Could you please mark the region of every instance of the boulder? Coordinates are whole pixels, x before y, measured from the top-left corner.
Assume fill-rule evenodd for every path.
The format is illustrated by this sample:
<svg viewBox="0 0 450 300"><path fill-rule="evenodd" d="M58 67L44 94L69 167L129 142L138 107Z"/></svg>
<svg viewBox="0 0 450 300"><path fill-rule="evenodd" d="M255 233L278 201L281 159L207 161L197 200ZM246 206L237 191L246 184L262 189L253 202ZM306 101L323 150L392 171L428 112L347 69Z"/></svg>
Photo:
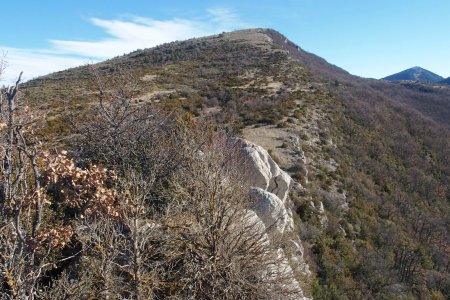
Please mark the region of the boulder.
<svg viewBox="0 0 450 300"><path fill-rule="evenodd" d="M250 195L254 202L253 210L262 221L266 227L268 232L272 234L276 233L280 235L287 231L292 231L294 227L294 224L292 216L288 211L285 206L282 200L274 194L263 189L258 187L254 187L250 189Z"/></svg>
<svg viewBox="0 0 450 300"><path fill-rule="evenodd" d="M280 169L276 162L274 161L266 150L260 146L254 144L245 140L240 140L242 152L247 162L247 179L249 184L253 187L257 187L275 194L279 198L284 202L286 201L292 181L292 178L287 173Z"/></svg>
<svg viewBox="0 0 450 300"><path fill-rule="evenodd" d="M292 178L285 172L278 168L280 172L279 173L278 175L273 177L269 182L269 186L268 191L278 196L283 202L285 204L286 202L292 181Z"/></svg>

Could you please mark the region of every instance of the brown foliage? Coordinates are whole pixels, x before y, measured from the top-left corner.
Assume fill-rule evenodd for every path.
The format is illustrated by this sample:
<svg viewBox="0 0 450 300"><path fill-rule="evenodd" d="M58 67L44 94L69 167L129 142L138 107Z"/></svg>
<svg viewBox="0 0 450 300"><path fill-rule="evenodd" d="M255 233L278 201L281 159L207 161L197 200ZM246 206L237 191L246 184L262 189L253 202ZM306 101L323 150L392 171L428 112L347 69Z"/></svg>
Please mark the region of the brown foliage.
<svg viewBox="0 0 450 300"><path fill-rule="evenodd" d="M64 153L54 156L47 155L44 157L47 168L44 175L44 183L47 185L52 185L53 189L57 189L61 196L64 203L71 209L76 210L78 217L83 218L87 215L90 216L100 216L107 215L115 217L119 217L119 211L117 207L117 191L113 188L107 188L106 181L113 181L117 179L116 175L113 172L99 166L93 165L84 170L75 166L74 161L66 157L66 152L62 152Z"/></svg>

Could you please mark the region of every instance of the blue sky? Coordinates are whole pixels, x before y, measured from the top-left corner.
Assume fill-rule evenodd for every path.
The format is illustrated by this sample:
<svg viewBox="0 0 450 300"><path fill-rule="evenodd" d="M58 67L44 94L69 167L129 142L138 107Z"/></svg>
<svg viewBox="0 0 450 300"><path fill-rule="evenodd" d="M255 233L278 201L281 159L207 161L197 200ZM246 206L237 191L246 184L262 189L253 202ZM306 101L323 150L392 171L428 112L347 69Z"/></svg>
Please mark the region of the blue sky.
<svg viewBox="0 0 450 300"><path fill-rule="evenodd" d="M22 69L25 73L25 79L74 66L99 61L141 48L151 47L166 42L251 27L275 28L304 49L316 54L356 75L366 77L379 78L415 66L420 66L445 77L450 76L450 0L340 0L301 0L227 1L91 0L23 0L18 2L4 1L0 21L0 49L6 56L7 68L3 75L4 81L9 81Z"/></svg>

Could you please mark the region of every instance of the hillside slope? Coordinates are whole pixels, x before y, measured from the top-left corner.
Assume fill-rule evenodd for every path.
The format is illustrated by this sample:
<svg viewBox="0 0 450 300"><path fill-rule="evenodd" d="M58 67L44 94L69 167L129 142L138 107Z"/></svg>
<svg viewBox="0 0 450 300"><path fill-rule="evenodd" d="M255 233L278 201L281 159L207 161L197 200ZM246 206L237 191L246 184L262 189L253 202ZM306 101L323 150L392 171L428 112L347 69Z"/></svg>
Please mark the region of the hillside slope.
<svg viewBox="0 0 450 300"><path fill-rule="evenodd" d="M272 156L297 182L291 195L292 205L296 213L296 225L305 244L305 253L315 277L311 283L311 292L315 299L387 299L399 296L418 298L450 294L449 259L449 245L450 189L450 88L421 84L399 84L356 77L312 54L306 52L277 32L269 29L251 29L163 45L150 49L141 50L94 65L97 73L107 76L119 68L125 70L134 83L133 102L137 105L149 104L166 111L181 111L229 125L246 138L268 150ZM24 84L25 93L32 107L46 113L40 134L49 141L71 145L73 129L65 114L69 112L73 118L88 114L96 97L93 76L89 67L85 66L42 77Z"/></svg>

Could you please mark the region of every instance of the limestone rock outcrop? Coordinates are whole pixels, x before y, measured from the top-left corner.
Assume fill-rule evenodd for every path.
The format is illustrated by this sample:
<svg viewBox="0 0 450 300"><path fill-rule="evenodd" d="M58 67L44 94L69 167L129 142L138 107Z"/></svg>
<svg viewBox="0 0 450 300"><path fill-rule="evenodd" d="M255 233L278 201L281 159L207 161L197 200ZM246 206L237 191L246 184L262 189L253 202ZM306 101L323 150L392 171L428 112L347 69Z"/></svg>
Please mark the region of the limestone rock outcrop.
<svg viewBox="0 0 450 300"><path fill-rule="evenodd" d="M247 167L249 168L248 173L249 175L247 179L251 186L260 188L274 194L285 203L288 196L289 190L292 183L292 178L278 166L276 162L274 161L266 150L260 146L254 144L245 140L241 140L241 148L244 155L248 161Z"/></svg>
<svg viewBox="0 0 450 300"><path fill-rule="evenodd" d="M246 161L245 167L246 169L247 182L250 186L249 195L253 202L252 209L253 213L248 214L253 218L258 217L265 228L269 242L274 243L281 237L289 236L291 240L285 245L279 247L277 251L281 263L277 264L275 271L292 277L292 287L297 288L301 290L300 285L295 278L295 274L301 273L306 276L310 274L309 267L305 262L303 256L304 251L299 238L294 233L294 226L293 215L289 205L289 192L294 183L290 175L281 169L265 149L259 146L245 140L240 140L241 151ZM302 188L300 184L298 188Z"/></svg>
<svg viewBox="0 0 450 300"><path fill-rule="evenodd" d="M288 213L288 210L284 204L279 197L272 193L262 189L258 187L252 187L250 190L250 196L255 202L253 209L258 216L262 221L266 227L269 233L274 233L280 235L288 231L292 231L294 229L294 225L292 215Z"/></svg>

